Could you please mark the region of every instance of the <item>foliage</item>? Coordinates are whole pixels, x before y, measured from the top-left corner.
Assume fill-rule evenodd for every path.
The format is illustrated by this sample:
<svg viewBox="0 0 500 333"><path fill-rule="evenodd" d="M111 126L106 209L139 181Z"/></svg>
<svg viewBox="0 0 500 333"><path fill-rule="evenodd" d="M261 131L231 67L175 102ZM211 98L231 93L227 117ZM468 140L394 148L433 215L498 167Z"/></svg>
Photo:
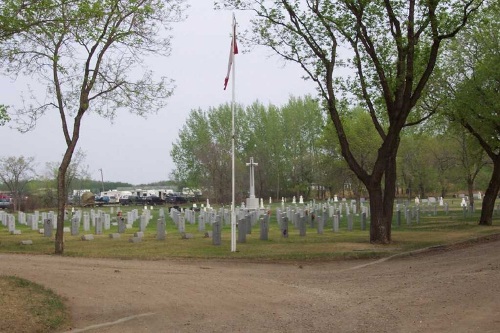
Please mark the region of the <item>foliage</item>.
<svg viewBox="0 0 500 333"><path fill-rule="evenodd" d="M20 130L29 130L44 113L51 111L59 113L66 147L58 172L58 211L62 216L67 197L67 172L78 143L83 116L91 111L112 120L121 111L127 109L141 117L162 109L173 90L172 82L164 78L156 78L151 70L147 70L143 65L143 60L146 56L155 55L167 56L170 52L170 24L181 19L184 6L184 0L145 0L131 1L113 0L105 1L89 0L83 1L61 0L49 1L37 11L22 10L23 4L16 1L5 1L5 8L18 9L16 18L31 27L20 30L1 41L0 58L0 68L12 76L22 74L29 75L39 81L48 90L41 103L35 99L23 109L18 110L18 124ZM58 224L55 243L56 253L63 253L63 233L62 224ZM30 23L44 21L39 25Z"/></svg>
<svg viewBox="0 0 500 333"><path fill-rule="evenodd" d="M311 80L315 82L336 130L343 157L358 179L364 183L371 197L372 220L371 241L388 244L391 240L391 221L396 185L396 156L402 129L425 120L434 112L423 114L417 119L409 118L421 97L435 67L442 42L455 36L466 24L469 18L481 4L481 0L461 1L457 0L437 1L315 1L284 0L271 2L263 0L227 0L218 2L223 6L253 11L256 15L250 40L253 44L265 45L285 59L299 64ZM374 128L382 139L373 168L365 168L352 151L350 142L353 138L346 135L342 103L348 100L361 101L369 113Z"/></svg>
<svg viewBox="0 0 500 333"><path fill-rule="evenodd" d="M248 169L245 169L245 164L252 156L258 164L255 173L256 196L262 198L273 197L277 199L291 194L308 196L312 184L317 181L319 150L317 142L324 125L324 120L318 103L310 97L300 98L291 97L288 103L280 108L272 105L266 106L256 102L245 108L239 104L236 108L235 124L236 132L236 165L237 201L244 200L248 195ZM192 110L185 124L179 134L179 139L173 145L171 155L176 165L175 178L180 182L194 188L202 187L215 202L229 202L231 197L231 127L231 112L229 104L207 110Z"/></svg>
<svg viewBox="0 0 500 333"><path fill-rule="evenodd" d="M499 94L500 88L500 70L498 64L500 60L500 22L497 17L500 7L499 3L494 1L485 1L486 5L476 19L473 25L468 29L456 40L449 45L442 65L443 69L442 74L436 81L437 93L444 101L444 112L451 120L462 126L472 135L493 164L490 181L485 193L480 224L491 225L494 204L494 200L500 191L500 102ZM477 164L482 163L482 157L477 157L471 162ZM474 182L474 177L469 177L469 183ZM470 175L474 176L473 170Z"/></svg>
<svg viewBox="0 0 500 333"><path fill-rule="evenodd" d="M4 126L9 120L10 122L10 117L7 110L8 110L8 107L0 104L0 126Z"/></svg>

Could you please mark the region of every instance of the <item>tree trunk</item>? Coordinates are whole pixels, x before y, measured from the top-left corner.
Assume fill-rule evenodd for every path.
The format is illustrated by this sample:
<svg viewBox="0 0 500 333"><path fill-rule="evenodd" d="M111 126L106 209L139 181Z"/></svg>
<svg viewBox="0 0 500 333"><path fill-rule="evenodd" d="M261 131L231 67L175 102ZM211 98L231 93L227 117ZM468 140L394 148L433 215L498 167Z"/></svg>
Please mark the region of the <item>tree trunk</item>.
<svg viewBox="0 0 500 333"><path fill-rule="evenodd" d="M492 226L492 218L494 210L495 202L500 190L500 155L497 155L495 159L493 160L494 164L492 175L489 183L483 198L481 214L479 222L479 225L483 225Z"/></svg>
<svg viewBox="0 0 500 333"><path fill-rule="evenodd" d="M472 209L474 208L474 198L473 194L474 186L474 179L470 177L467 180L468 193L469 199L469 204Z"/></svg>
<svg viewBox="0 0 500 333"><path fill-rule="evenodd" d="M77 135L76 138L72 140L67 148L60 166L59 167L57 181L57 186L58 190L57 195L58 210L57 225L55 241L55 254L60 254L61 256L64 252L64 225L65 207L67 199L66 173L71 161L78 137Z"/></svg>
<svg viewBox="0 0 500 333"><path fill-rule="evenodd" d="M391 240L392 207L390 210L391 214L387 214L387 210L385 208L387 204L386 200L380 187L375 186L368 188L369 195L370 209L371 218L370 216L370 242L378 244L389 244Z"/></svg>

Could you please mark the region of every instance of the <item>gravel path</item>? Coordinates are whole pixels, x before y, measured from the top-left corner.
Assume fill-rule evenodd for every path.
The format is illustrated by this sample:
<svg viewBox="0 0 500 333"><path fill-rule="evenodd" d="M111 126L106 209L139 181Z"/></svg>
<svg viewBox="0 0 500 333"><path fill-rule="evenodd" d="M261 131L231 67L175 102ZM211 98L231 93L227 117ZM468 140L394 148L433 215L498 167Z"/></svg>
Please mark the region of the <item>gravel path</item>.
<svg viewBox="0 0 500 333"><path fill-rule="evenodd" d="M229 261L142 261L75 258L52 256L0 255L0 274L20 276L48 287L66 298L71 310L74 326L66 330L75 332L370 332L500 332L500 241L496 240L471 246L437 250L415 255L376 261L346 261L310 264L256 263Z"/></svg>

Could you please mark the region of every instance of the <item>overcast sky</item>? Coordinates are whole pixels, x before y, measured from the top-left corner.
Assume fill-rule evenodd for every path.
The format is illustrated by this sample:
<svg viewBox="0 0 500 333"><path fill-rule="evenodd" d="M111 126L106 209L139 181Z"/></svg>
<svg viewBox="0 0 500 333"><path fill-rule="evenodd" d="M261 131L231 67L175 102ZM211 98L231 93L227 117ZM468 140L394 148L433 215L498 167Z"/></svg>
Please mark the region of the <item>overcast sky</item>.
<svg viewBox="0 0 500 333"><path fill-rule="evenodd" d="M232 16L232 12L212 10L213 1L191 1L187 20L173 26L173 48L172 55L153 64L152 69L160 75L164 75L175 80L176 88L165 109L145 119L125 112L118 115L113 123L94 115L84 117L78 147L85 151L90 177L97 180L101 178L100 168L105 181L120 181L135 184L141 184L170 179L169 175L175 166L170 156L172 146L192 109L215 107L231 101L231 90L223 91L223 83L227 68ZM300 79L304 72L294 64L286 64L269 50L263 48L236 55L236 101L246 106L257 100L267 104L284 105L291 95L298 96L315 93L314 83ZM65 149L60 119L56 113L44 116L33 131L25 134L9 129L9 125L0 128L1 151L0 156L31 156L35 158L37 172L44 173L46 162L60 162ZM19 105L20 95L27 90L25 84L0 77L1 91L0 104ZM248 27L249 14L235 12L239 31Z"/></svg>

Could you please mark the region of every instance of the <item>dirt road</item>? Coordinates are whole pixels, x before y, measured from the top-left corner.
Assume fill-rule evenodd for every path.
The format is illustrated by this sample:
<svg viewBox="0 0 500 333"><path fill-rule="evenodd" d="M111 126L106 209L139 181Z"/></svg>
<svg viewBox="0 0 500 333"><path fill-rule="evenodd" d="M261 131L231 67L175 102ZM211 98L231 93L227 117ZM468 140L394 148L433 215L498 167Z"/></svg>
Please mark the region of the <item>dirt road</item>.
<svg viewBox="0 0 500 333"><path fill-rule="evenodd" d="M440 251L382 261L359 261L289 264L271 264L212 261L131 261L75 258L48 256L0 255L0 275L15 275L40 283L67 298L72 314L74 327L66 329L72 332L402 332L500 332L500 240L463 248Z"/></svg>

